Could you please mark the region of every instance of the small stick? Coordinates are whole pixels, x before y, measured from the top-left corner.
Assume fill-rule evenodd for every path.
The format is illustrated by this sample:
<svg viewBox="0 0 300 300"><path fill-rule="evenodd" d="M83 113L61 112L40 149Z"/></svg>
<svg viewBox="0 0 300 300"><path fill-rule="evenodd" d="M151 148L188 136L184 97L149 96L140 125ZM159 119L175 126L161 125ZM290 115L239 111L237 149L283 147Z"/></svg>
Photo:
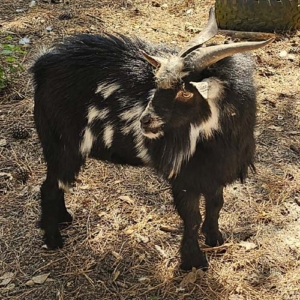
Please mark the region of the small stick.
<svg viewBox="0 0 300 300"><path fill-rule="evenodd" d="M87 16L93 18L97 20L102 23L103 23L103 19L102 21L99 17L89 14L88 12L86 15Z"/></svg>
<svg viewBox="0 0 300 300"><path fill-rule="evenodd" d="M182 231L176 228L171 227L162 225L161 227L160 225L160 230L166 232L175 233L179 233Z"/></svg>
<svg viewBox="0 0 300 300"><path fill-rule="evenodd" d="M257 32L247 32L243 31L225 30L219 30L219 32L220 34L230 36L234 38L246 39L253 40L265 40L271 38L275 38L275 34L271 33Z"/></svg>
<svg viewBox="0 0 300 300"><path fill-rule="evenodd" d="M223 250L227 248L228 248L234 244L232 243L227 243L219 246L213 247L207 247L201 248L201 250L206 252L211 251L218 251Z"/></svg>

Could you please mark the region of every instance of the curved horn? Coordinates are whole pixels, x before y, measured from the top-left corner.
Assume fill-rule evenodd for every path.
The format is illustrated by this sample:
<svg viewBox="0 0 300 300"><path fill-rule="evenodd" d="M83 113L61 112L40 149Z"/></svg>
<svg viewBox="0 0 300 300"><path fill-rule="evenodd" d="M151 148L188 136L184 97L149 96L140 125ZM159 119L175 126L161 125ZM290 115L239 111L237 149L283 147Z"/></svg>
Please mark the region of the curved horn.
<svg viewBox="0 0 300 300"><path fill-rule="evenodd" d="M217 45L199 49L195 52L195 56L191 57L191 64L199 71L200 71L213 64L224 58L232 55L238 53L246 52L252 50L258 49L267 45L271 43L275 39L271 38L266 41L258 42L244 42L232 44Z"/></svg>
<svg viewBox="0 0 300 300"><path fill-rule="evenodd" d="M204 43L209 40L217 34L218 30L217 21L216 23L214 7L213 9L212 7L209 12L209 19L207 24L203 30L200 33L187 43L187 45L179 52L178 56L180 57L184 57L201 46Z"/></svg>

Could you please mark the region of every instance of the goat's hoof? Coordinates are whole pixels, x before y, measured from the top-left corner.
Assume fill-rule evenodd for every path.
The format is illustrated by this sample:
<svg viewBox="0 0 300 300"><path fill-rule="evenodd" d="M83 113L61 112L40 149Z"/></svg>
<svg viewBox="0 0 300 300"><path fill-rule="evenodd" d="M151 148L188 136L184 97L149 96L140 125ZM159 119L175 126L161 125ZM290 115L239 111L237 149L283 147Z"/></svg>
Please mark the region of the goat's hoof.
<svg viewBox="0 0 300 300"><path fill-rule="evenodd" d="M207 271L209 265L207 260L205 256L203 255L199 256L201 257L193 258L189 258L189 260L183 261L182 262L180 266L181 269L185 271L193 270L191 269L194 267L198 269L202 269L203 271Z"/></svg>
<svg viewBox="0 0 300 300"><path fill-rule="evenodd" d="M63 242L61 234L60 235L59 231L54 234L45 234L44 237L44 241L46 245L49 250L53 250L58 249L63 247Z"/></svg>
<svg viewBox="0 0 300 300"><path fill-rule="evenodd" d="M220 231L219 231L215 234L206 234L205 237L205 244L209 246L214 247L224 244L224 240L222 235Z"/></svg>

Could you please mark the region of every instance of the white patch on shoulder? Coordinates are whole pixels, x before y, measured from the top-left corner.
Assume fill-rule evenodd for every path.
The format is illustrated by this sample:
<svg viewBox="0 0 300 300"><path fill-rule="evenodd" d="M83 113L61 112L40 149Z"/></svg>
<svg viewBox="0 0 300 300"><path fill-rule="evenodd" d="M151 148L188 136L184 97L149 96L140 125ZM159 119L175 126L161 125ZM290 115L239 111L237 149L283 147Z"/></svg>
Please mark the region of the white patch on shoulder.
<svg viewBox="0 0 300 300"><path fill-rule="evenodd" d="M114 129L112 125L107 125L104 129L103 135L103 139L104 143L107 148L110 148L112 144L114 132Z"/></svg>
<svg viewBox="0 0 300 300"><path fill-rule="evenodd" d="M69 185L64 183L60 180L58 180L58 187L63 190L67 193L70 192L70 189Z"/></svg>
<svg viewBox="0 0 300 300"><path fill-rule="evenodd" d="M88 127L86 127L84 131L84 133L82 141L80 147L80 151L83 156L88 156L92 148L95 137L94 137L90 128Z"/></svg>
<svg viewBox="0 0 300 300"><path fill-rule="evenodd" d="M96 119L104 120L107 116L109 114L109 110L110 109L106 108L100 110L94 106L90 106L88 110L88 117L87 115L88 120L88 124L90 124Z"/></svg>
<svg viewBox="0 0 300 300"><path fill-rule="evenodd" d="M95 92L95 94L101 93L105 100L106 99L109 97L116 91L120 88L120 85L116 83L99 83Z"/></svg>

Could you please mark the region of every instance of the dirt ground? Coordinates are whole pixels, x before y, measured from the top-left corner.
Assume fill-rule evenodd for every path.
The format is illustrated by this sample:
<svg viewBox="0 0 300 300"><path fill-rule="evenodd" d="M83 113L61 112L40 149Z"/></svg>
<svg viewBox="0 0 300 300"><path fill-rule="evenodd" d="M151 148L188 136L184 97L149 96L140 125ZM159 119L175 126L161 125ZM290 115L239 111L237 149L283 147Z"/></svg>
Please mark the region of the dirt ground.
<svg viewBox="0 0 300 300"><path fill-rule="evenodd" d="M0 96L0 299L57 299L61 300L74 299L90 300L101 299L144 299L259 300L300 300L300 67L300 32L278 35L272 45L253 53L257 63L256 79L258 88L258 121L256 129L257 145L256 164L257 174L251 174L245 185L237 183L225 188L225 205L220 218L221 229L226 239L225 246L205 249L211 266L207 272L197 271L186 273L179 269L179 248L182 231L181 221L173 207L168 185L149 169L118 166L92 160L88 160L75 185L67 197L67 206L74 216L74 224L62 231L65 242L64 248L58 251L47 251L42 248L42 234L37 225L39 217L39 187L45 177L45 166L33 121L33 91L28 68L42 47L49 46L55 41L75 33L120 32L131 36L135 35L154 42L163 42L180 47L205 25L209 8L215 1L132 0L122 1L72 0L68 2L55 4L40 1L29 8L30 1L0 0L0 44L6 43L6 37L11 36L9 43L18 45L21 38L29 38L30 42L25 48L26 52L20 59L25 69L18 73L13 83ZM13 129L18 123L30 133L26 139L18 139L13 136ZM226 37L218 35L215 41L223 42Z"/></svg>

